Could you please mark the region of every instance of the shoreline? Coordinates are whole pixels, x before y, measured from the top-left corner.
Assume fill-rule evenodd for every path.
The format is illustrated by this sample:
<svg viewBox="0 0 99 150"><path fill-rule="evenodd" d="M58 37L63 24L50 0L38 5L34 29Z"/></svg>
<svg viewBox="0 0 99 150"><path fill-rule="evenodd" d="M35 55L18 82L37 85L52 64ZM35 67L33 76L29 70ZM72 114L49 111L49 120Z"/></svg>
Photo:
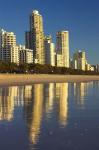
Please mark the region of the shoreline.
<svg viewBox="0 0 99 150"><path fill-rule="evenodd" d="M27 85L25 84L29 85L39 83L59 83L63 82L61 83L66 82L84 82L99 81L99 76L91 75L57 75L41 74L0 74L0 86L10 86L17 85L15 86L20 85Z"/></svg>

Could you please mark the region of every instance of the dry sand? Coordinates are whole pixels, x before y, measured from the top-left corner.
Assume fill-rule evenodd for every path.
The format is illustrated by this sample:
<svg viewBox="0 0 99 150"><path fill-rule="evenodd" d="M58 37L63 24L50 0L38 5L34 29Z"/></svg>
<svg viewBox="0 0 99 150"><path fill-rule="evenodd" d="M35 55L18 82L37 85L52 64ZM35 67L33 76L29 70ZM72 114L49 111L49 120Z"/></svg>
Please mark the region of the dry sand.
<svg viewBox="0 0 99 150"><path fill-rule="evenodd" d="M31 75L27 74L0 74L0 85L23 85L27 84L40 83L58 82L82 82L95 81L99 81L99 76L79 75L53 75L39 74L35 74Z"/></svg>

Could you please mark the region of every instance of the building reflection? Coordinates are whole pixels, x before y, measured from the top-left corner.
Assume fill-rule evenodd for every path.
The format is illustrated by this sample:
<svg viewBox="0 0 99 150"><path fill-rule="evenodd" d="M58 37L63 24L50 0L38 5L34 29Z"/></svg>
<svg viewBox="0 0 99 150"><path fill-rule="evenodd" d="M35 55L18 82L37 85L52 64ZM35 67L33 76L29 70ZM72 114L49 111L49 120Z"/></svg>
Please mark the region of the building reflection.
<svg viewBox="0 0 99 150"><path fill-rule="evenodd" d="M49 84L45 84L47 85L41 84L34 84L31 91L31 87L30 86L29 94L28 98L28 100L30 96L30 100L27 101L26 98L28 96L25 96L24 101L25 114L28 130L30 140L32 144L37 144L40 135L41 129L42 118L44 113L48 115L47 116L45 115L47 118L45 119L51 119L51 115L53 115L54 107L55 104L56 106L56 101L54 101L55 99L55 93L58 100L59 113L58 113L60 125L62 126L66 126L68 122L68 83L51 83ZM32 93L33 95L30 94ZM28 95L28 94L24 94L27 95ZM32 96L32 100L31 98ZM50 114L50 118L49 116Z"/></svg>
<svg viewBox="0 0 99 150"><path fill-rule="evenodd" d="M69 108L68 110L68 83L56 83L56 98L60 99L59 100L59 119L60 123L62 126L66 126L68 122L68 114L69 116L68 112Z"/></svg>
<svg viewBox="0 0 99 150"><path fill-rule="evenodd" d="M27 101L25 100L30 98L31 100L31 93L30 89L32 89L32 86L12 86L10 87L6 87L0 88L0 120L11 121L13 118L14 113L14 109L17 107L21 107L19 106L23 107L24 106L24 102L26 103Z"/></svg>
<svg viewBox="0 0 99 150"><path fill-rule="evenodd" d="M17 86L17 93L14 103L16 108L17 107L23 107L24 103L24 86Z"/></svg>
<svg viewBox="0 0 99 150"><path fill-rule="evenodd" d="M12 86L14 87L6 87L0 88L0 120L11 121L13 118L14 111L14 107L15 103L14 103L17 98L18 92L18 87L16 86Z"/></svg>
<svg viewBox="0 0 99 150"><path fill-rule="evenodd" d="M76 101L77 104L83 107L85 103L85 98L87 94L88 90L89 83L85 83L81 82L83 83L74 83L74 94Z"/></svg>
<svg viewBox="0 0 99 150"><path fill-rule="evenodd" d="M47 117L50 118L51 116L51 114L53 110L54 101L55 93L55 84L53 83L49 83L47 86L48 91L46 91L47 95L46 93L46 101L45 106L46 104L46 109Z"/></svg>
<svg viewBox="0 0 99 150"><path fill-rule="evenodd" d="M31 105L31 101L33 96L33 86L32 85L28 85L24 87L24 91L23 95L24 103L25 107L29 105L30 103Z"/></svg>
<svg viewBox="0 0 99 150"><path fill-rule="evenodd" d="M41 126L43 114L48 118L47 119L51 119L52 116L53 118L53 112L56 110L58 111L58 116L60 125L65 126L67 125L68 119L68 83L52 83L48 84L37 84L25 86L18 86L6 87L0 88L0 120L4 121L12 121L12 120L14 117L14 111L15 107L16 109L20 107L22 113L23 110L24 114L24 119L25 119L28 132L29 138L32 144L36 144L38 141L41 129ZM60 109L56 109L57 107ZM56 100L57 98L57 102ZM50 114L50 118L49 117Z"/></svg>
<svg viewBox="0 0 99 150"><path fill-rule="evenodd" d="M42 119L43 107L43 100L44 96L43 98L44 93L43 95L44 88L43 84L36 84L34 85L32 90L29 90L27 94L25 92L25 102L26 100L26 98L27 96L29 101L26 102L25 103L25 114L27 122L28 131L30 140L32 144L36 144L39 138L40 132L41 123ZM32 96L32 100L31 98ZM32 92L29 92L30 91ZM31 95L32 94L34 95ZM30 97L30 100L29 99Z"/></svg>
<svg viewBox="0 0 99 150"><path fill-rule="evenodd" d="M32 85L28 85L24 87L24 95L25 99L28 99L26 100L31 99L32 93Z"/></svg>

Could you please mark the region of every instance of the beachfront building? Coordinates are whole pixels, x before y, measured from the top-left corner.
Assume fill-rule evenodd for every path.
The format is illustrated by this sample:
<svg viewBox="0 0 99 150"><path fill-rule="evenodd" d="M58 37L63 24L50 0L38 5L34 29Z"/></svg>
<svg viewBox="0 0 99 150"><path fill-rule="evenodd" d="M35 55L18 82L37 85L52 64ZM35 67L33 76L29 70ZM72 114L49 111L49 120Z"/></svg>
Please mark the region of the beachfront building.
<svg viewBox="0 0 99 150"><path fill-rule="evenodd" d="M52 66L55 66L55 46L53 42L52 44L52 37L50 36L46 36L44 40L45 54L45 64L48 64Z"/></svg>
<svg viewBox="0 0 99 150"><path fill-rule="evenodd" d="M56 54L56 61L57 67L63 67L64 66L63 63L63 56L60 54Z"/></svg>
<svg viewBox="0 0 99 150"><path fill-rule="evenodd" d="M95 65L91 65L91 69L89 70L94 71L96 72L97 70L96 71L96 66Z"/></svg>
<svg viewBox="0 0 99 150"><path fill-rule="evenodd" d="M99 72L99 64L97 64L96 67L97 72Z"/></svg>
<svg viewBox="0 0 99 150"><path fill-rule="evenodd" d="M33 63L33 50L29 49L26 49L25 46L19 45L20 61L20 64L24 64L25 63L29 64Z"/></svg>
<svg viewBox="0 0 99 150"><path fill-rule="evenodd" d="M17 45L13 46L11 46L10 53L10 57L9 61L12 63L20 64L19 63L19 50Z"/></svg>
<svg viewBox="0 0 99 150"><path fill-rule="evenodd" d="M13 32L9 32L5 31L2 29L0 31L0 60L4 61L11 62L18 64L19 64L19 55L18 46L16 44L16 36Z"/></svg>
<svg viewBox="0 0 99 150"><path fill-rule="evenodd" d="M83 52L79 50L79 52L78 50L75 54L74 52L73 59L73 68L75 69L79 69L85 71L86 69L86 62L87 62L86 58L86 54L83 50Z"/></svg>
<svg viewBox="0 0 99 150"><path fill-rule="evenodd" d="M88 64L86 61L86 70L89 71L91 70L91 64Z"/></svg>
<svg viewBox="0 0 99 150"><path fill-rule="evenodd" d="M69 68L69 32L67 31L59 31L58 33L57 31L56 40L56 54L57 52L56 58L57 66L60 67L65 67Z"/></svg>
<svg viewBox="0 0 99 150"><path fill-rule="evenodd" d="M27 31L26 34L26 39L25 37L26 41L26 48L34 50L33 51L33 53L34 63L45 64L45 59L44 44L44 39L43 24L43 19L42 17L37 10L34 10L30 16L30 31Z"/></svg>

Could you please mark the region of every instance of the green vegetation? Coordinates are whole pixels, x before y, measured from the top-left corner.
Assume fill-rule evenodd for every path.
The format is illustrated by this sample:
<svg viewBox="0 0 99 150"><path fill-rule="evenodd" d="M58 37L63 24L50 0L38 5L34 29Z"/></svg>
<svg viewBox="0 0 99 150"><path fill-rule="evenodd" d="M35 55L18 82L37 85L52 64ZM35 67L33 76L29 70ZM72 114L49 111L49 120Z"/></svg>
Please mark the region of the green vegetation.
<svg viewBox="0 0 99 150"><path fill-rule="evenodd" d="M0 73L24 73L35 74L33 73L40 74L38 73L43 74L63 74L78 75L99 75L99 72L93 71L95 72L91 71L87 71L77 70L69 68L61 67L53 67L49 65L32 64L22 64L18 65L14 63L12 63L0 61Z"/></svg>

